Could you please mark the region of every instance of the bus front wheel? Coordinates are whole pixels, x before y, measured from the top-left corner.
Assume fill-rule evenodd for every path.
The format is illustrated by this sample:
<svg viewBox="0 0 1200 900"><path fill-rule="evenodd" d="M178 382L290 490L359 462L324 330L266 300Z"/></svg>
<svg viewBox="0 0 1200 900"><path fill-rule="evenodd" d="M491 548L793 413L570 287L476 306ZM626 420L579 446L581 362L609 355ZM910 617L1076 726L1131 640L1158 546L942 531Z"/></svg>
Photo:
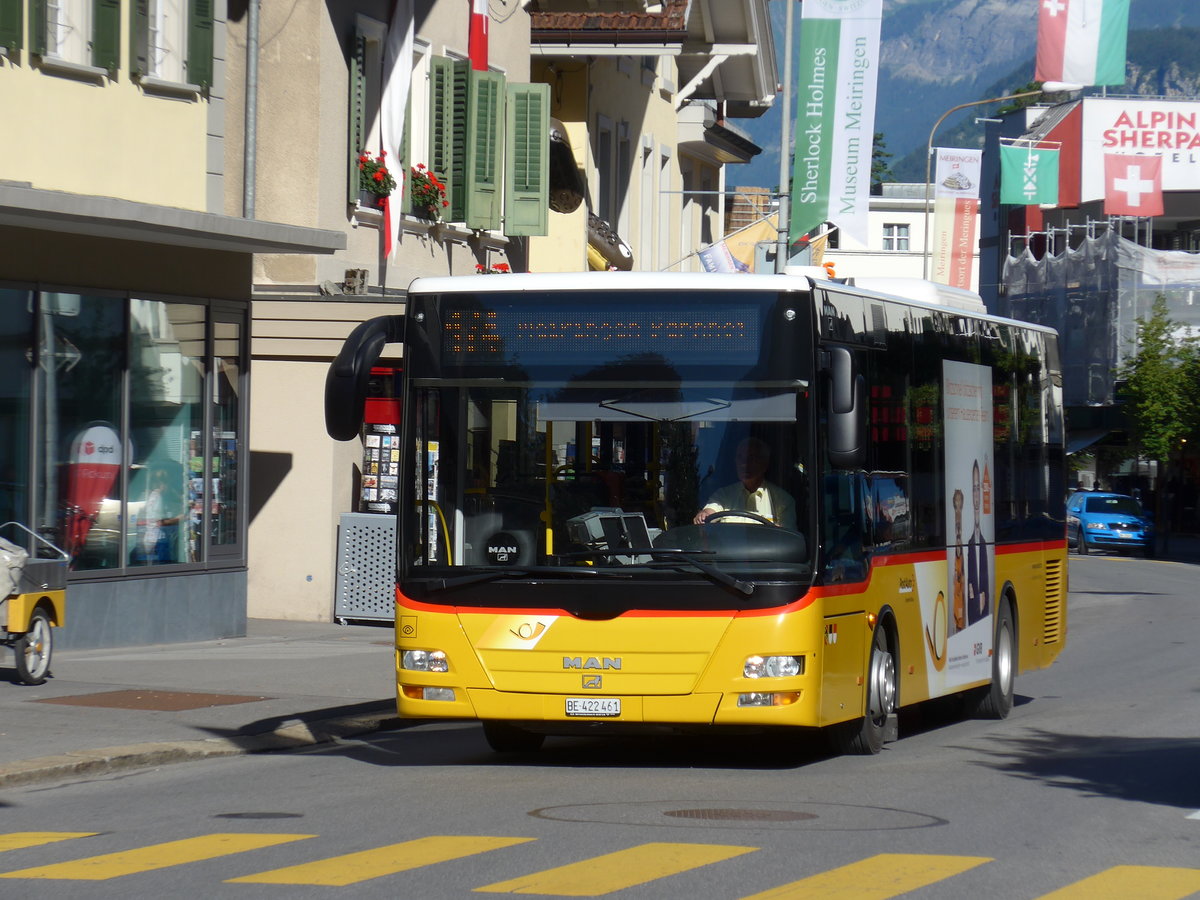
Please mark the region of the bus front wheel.
<svg viewBox="0 0 1200 900"><path fill-rule="evenodd" d="M541 748L545 739L544 735L519 728L506 722L494 721L483 721L484 736L492 750L498 753L518 753L535 752Z"/></svg>
<svg viewBox="0 0 1200 900"><path fill-rule="evenodd" d="M897 680L895 658L889 647L884 625L880 623L875 629L867 675L867 705L866 714L862 719L835 726L832 732L835 749L845 753L865 755L877 754L881 750L889 731L889 720L896 714Z"/></svg>

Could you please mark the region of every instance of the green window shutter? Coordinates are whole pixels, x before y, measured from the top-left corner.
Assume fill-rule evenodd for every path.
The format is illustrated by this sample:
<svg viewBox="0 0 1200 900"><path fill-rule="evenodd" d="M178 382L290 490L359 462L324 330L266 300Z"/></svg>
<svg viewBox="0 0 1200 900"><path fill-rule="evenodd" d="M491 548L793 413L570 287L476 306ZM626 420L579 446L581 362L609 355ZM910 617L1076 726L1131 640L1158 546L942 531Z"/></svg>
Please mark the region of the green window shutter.
<svg viewBox="0 0 1200 900"><path fill-rule="evenodd" d="M21 49L23 45L23 0L0 0L0 46L4 47L11 51Z"/></svg>
<svg viewBox="0 0 1200 900"><path fill-rule="evenodd" d="M366 134L366 86L365 73L366 39L360 32L354 35L349 61L348 136L348 182L348 203L355 204L359 196L360 173L358 167L358 156L365 150Z"/></svg>
<svg viewBox="0 0 1200 900"><path fill-rule="evenodd" d="M186 65L188 82L205 88L211 87L213 76L213 0L190 0L189 11L187 58Z"/></svg>
<svg viewBox="0 0 1200 900"><path fill-rule="evenodd" d="M461 136L465 128L465 117L467 62L434 56L431 60L430 77L430 136L429 159L424 161L446 186L446 195L451 207L442 213L448 221L463 221L462 173L463 151Z"/></svg>
<svg viewBox="0 0 1200 900"><path fill-rule="evenodd" d="M92 65L112 73L119 69L121 28L120 15L120 0L93 0L92 43Z"/></svg>
<svg viewBox="0 0 1200 900"><path fill-rule="evenodd" d="M504 233L511 236L547 235L548 229L549 84L519 84L508 86L506 106L504 208Z"/></svg>
<svg viewBox="0 0 1200 900"><path fill-rule="evenodd" d="M465 224L471 228L497 230L501 224L502 184L501 149L504 145L504 109L505 83L503 74L471 70L469 79L466 139L465 182Z"/></svg>
<svg viewBox="0 0 1200 900"><path fill-rule="evenodd" d="M44 56L47 50L47 35L48 29L47 0L32 0L30 7L30 41L32 54Z"/></svg>
<svg viewBox="0 0 1200 900"><path fill-rule="evenodd" d="M146 75L150 72L149 63L149 0L134 0L131 12L131 41L129 67L132 75Z"/></svg>
<svg viewBox="0 0 1200 900"><path fill-rule="evenodd" d="M410 186L409 172L412 165L411 131L412 113L412 92L410 84L410 94L405 106L405 119L400 149L400 158L396 164L400 172L393 173L401 187L399 198L400 208L403 213L411 213ZM402 172L404 178L399 177Z"/></svg>

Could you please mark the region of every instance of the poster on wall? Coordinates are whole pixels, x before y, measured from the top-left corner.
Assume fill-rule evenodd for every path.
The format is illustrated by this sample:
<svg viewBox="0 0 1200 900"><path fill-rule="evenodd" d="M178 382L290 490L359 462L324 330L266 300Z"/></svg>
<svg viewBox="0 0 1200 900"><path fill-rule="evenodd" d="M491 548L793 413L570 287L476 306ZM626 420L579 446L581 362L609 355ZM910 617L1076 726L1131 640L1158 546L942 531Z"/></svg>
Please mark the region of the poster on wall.
<svg viewBox="0 0 1200 900"><path fill-rule="evenodd" d="M399 470L399 440L395 424L364 424L363 435L363 449L360 512L395 514L397 509Z"/></svg>
<svg viewBox="0 0 1200 900"><path fill-rule="evenodd" d="M946 580L935 591L922 591L922 602L930 605L922 611L926 623L929 684L931 696L991 677L992 613L994 606L994 509L992 499L993 399L990 368L968 363L943 361L943 422L946 451L945 482L945 526L947 538Z"/></svg>

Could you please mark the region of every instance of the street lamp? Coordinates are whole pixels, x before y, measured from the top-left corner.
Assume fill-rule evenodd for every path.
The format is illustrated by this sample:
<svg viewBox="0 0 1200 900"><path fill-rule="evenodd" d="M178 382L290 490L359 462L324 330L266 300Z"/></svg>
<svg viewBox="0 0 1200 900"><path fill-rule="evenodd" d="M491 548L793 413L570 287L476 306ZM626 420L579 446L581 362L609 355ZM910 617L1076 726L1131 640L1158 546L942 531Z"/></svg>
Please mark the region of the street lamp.
<svg viewBox="0 0 1200 900"><path fill-rule="evenodd" d="M959 103L958 106L947 109L929 130L929 142L925 144L925 249L922 262L922 278L929 279L929 200L932 163L934 159L934 135L937 131L937 127L950 116L962 109L983 106L987 103L1001 103L1007 100L1019 100L1023 97L1036 97L1043 94L1061 94L1084 89L1084 85L1065 82L1043 82L1041 89L1034 91L1025 91L1020 94L1008 94L1001 97L988 97L988 100L973 100L969 103Z"/></svg>
<svg viewBox="0 0 1200 900"><path fill-rule="evenodd" d="M923 278L927 280L929 276L929 266L931 251L931 244L929 230L929 222L931 195L931 174L933 143L936 130L947 117L960 110L971 107L1041 95L1046 92L1045 88L1037 90L968 102L954 106L941 115L934 124L928 137L925 180L924 215L924 229Z"/></svg>

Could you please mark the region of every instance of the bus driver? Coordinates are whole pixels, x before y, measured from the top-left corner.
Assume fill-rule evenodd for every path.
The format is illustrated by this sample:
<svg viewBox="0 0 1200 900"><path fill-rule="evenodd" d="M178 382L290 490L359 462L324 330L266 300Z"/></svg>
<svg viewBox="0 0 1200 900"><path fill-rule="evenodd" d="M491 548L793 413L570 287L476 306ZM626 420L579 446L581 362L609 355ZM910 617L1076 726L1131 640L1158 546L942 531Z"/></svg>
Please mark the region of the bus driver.
<svg viewBox="0 0 1200 900"><path fill-rule="evenodd" d="M770 447L760 439L749 436L738 444L735 461L738 481L715 491L706 504L694 517L694 524L702 524L714 513L725 510L743 510L754 513L778 526L795 531L797 526L794 500L786 491L765 479L770 460ZM725 517L724 521L749 522L754 520Z"/></svg>

